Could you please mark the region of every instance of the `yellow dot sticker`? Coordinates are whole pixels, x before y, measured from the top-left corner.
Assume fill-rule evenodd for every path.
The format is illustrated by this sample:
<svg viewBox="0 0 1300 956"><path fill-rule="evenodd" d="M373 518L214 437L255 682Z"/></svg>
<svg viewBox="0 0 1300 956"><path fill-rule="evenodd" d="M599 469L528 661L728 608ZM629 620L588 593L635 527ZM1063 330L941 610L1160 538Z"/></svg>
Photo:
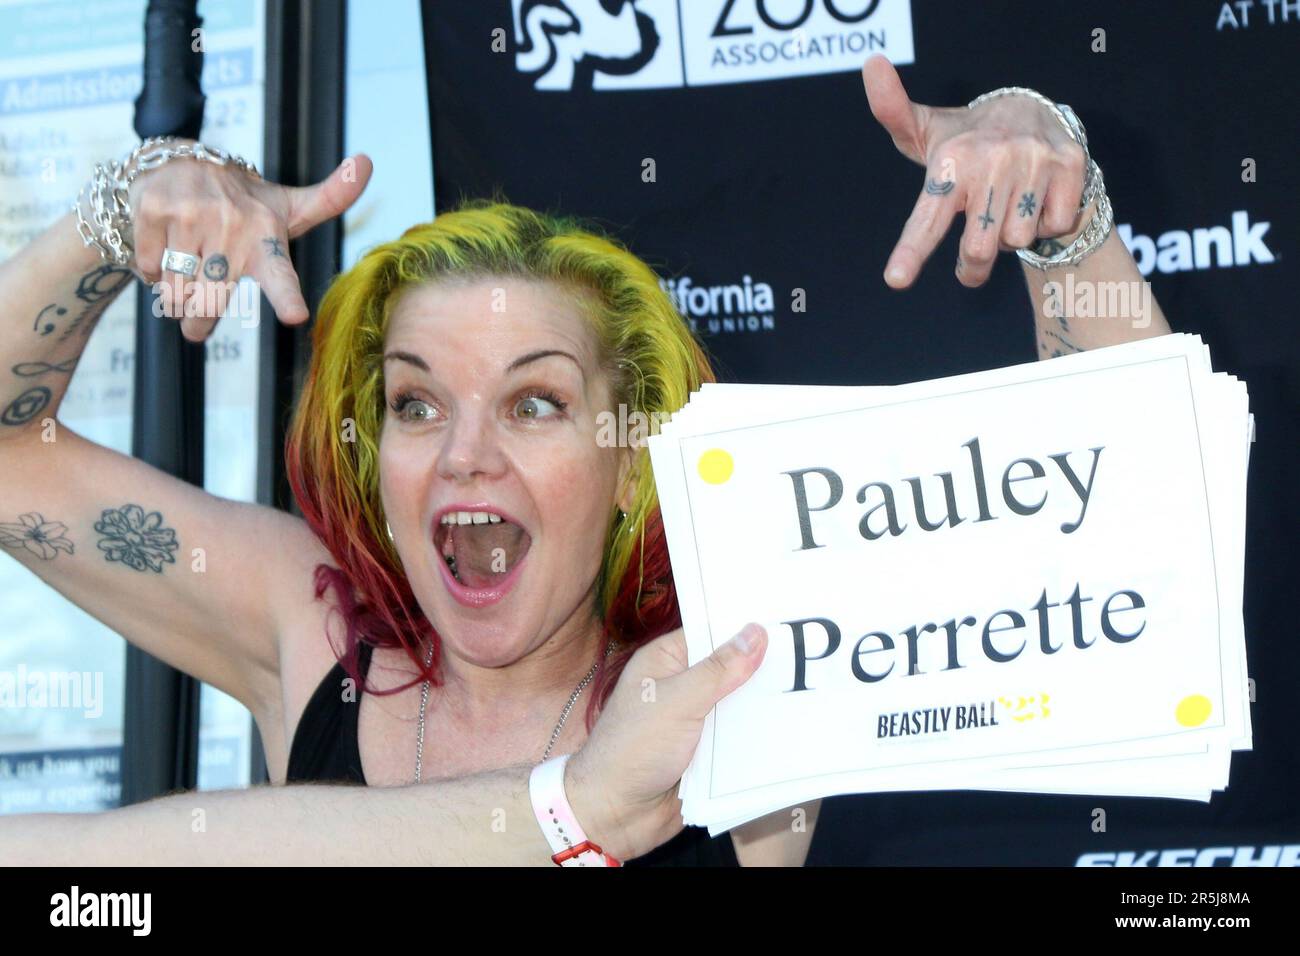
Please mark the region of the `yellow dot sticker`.
<svg viewBox="0 0 1300 956"><path fill-rule="evenodd" d="M1211 701L1203 695L1196 694L1185 697L1178 703L1175 716L1178 723L1186 727L1194 727L1202 725L1209 718L1212 708Z"/></svg>
<svg viewBox="0 0 1300 956"><path fill-rule="evenodd" d="M730 479L734 469L734 463L731 455L723 449L713 448L705 452L700 456L697 467L700 477L706 482L712 484L721 484Z"/></svg>

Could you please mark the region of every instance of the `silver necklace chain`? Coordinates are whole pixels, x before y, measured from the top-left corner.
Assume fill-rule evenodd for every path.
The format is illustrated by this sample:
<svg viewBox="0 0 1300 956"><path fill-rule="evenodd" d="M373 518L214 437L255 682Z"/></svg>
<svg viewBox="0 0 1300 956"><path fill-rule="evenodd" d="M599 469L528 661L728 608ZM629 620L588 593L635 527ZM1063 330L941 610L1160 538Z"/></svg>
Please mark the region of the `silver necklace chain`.
<svg viewBox="0 0 1300 956"><path fill-rule="evenodd" d="M601 659L594 663L591 668L571 693L555 726L540 762L544 762L549 756L562 731L569 714L586 686L590 683L603 660L609 656L614 647L614 641L610 640ZM417 751L415 765L415 782L420 783L422 779L422 761L425 733L425 723L428 699L430 691L430 681L425 680L422 687L417 736ZM425 663L426 671L432 664L433 648L431 643Z"/></svg>
<svg viewBox="0 0 1300 956"><path fill-rule="evenodd" d="M415 769L415 783L421 782L422 776L422 760L425 732L425 717L430 689L430 681L426 679L423 683L419 714L417 746ZM425 660L425 666L426 672L431 666L434 648L431 641L429 650Z"/></svg>

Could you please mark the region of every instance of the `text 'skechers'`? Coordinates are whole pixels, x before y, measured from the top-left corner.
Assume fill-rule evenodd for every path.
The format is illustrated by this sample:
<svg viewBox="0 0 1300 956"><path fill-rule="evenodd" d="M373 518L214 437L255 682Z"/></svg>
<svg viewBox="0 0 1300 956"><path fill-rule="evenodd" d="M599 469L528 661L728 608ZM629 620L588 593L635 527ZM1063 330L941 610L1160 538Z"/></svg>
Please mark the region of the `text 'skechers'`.
<svg viewBox="0 0 1300 956"><path fill-rule="evenodd" d="M685 820L716 833L767 813L824 795L888 790L979 789L1207 800L1228 785L1231 752L1252 746L1242 606L1247 462L1253 428L1245 383L1211 369L1208 351L1196 335L1171 335L1030 364L896 387L830 387L706 384L649 444L692 664L705 657L753 619L769 631L767 657L752 679L714 708L681 788Z"/></svg>

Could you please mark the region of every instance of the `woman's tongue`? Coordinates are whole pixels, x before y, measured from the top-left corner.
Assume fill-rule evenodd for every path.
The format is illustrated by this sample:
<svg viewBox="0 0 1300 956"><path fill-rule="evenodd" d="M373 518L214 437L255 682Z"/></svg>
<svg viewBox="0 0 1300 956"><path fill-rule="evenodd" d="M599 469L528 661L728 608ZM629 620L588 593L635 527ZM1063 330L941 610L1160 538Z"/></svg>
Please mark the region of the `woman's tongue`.
<svg viewBox="0 0 1300 956"><path fill-rule="evenodd" d="M501 582L524 556L530 543L527 533L518 525L504 521L498 523L455 525L450 528L451 549L455 560L455 572L461 583L470 588L486 588Z"/></svg>

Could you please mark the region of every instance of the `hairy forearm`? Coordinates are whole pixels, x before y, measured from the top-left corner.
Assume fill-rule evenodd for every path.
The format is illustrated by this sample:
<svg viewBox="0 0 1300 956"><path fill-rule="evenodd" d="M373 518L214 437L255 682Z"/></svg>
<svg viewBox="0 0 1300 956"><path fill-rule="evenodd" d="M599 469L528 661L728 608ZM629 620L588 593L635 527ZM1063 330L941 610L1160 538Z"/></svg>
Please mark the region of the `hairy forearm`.
<svg viewBox="0 0 1300 956"><path fill-rule="evenodd" d="M28 245L0 265L0 300L6 305L0 320L0 440L20 429L39 426L44 419L53 417L92 330L111 301L131 282L131 271L102 263L97 252L85 246L76 231L75 218L70 212L58 220Z"/></svg>
<svg viewBox="0 0 1300 956"><path fill-rule="evenodd" d="M534 817L528 793L529 767L515 767L468 777L390 788L331 785L263 786L244 791L197 791L180 793L100 814L48 814L0 817L0 863L23 865L99 866L104 865L552 865L550 849Z"/></svg>
<svg viewBox="0 0 1300 956"><path fill-rule="evenodd" d="M1102 246L1073 267L1058 267L1042 270L1021 263L1034 311L1034 326L1039 358L1048 358L1170 333L1169 324L1131 255L1116 231L1112 230ZM1086 224L1093 214L1091 209L1082 214L1081 223ZM1072 235L1056 240L1062 248L1071 241Z"/></svg>

